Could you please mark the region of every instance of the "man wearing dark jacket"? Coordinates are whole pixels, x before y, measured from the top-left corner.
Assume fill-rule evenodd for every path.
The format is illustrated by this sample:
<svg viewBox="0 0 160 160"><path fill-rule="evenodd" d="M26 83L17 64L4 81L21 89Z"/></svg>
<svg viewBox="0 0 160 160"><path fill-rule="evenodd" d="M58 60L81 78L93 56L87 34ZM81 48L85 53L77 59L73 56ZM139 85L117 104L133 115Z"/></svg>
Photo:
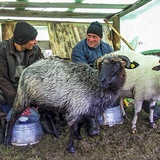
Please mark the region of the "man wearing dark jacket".
<svg viewBox="0 0 160 160"><path fill-rule="evenodd" d="M73 48L71 58L72 62L89 64L92 68L93 67L94 61L98 58L108 53L113 52L113 51L112 47L108 44L102 41L102 25L98 22L97 21L91 23L87 30L87 33L86 38L81 41ZM90 127L89 134L92 136L99 134L99 126L95 119L92 118L88 121L90 121Z"/></svg>
<svg viewBox="0 0 160 160"><path fill-rule="evenodd" d="M25 22L18 22L15 27L13 36L11 39L2 41L0 44L0 108L3 112L8 113L10 109L11 109L15 98L19 80L21 74L24 68L25 68L40 59L43 58L43 55L40 48L36 45L37 43L36 38L38 33L36 29L31 25Z"/></svg>
<svg viewBox="0 0 160 160"><path fill-rule="evenodd" d="M98 22L92 22L89 27L88 26L86 38L81 41L73 48L71 57L73 62L77 62L86 63L92 66L97 58L102 56L107 53L113 52L113 50L111 46L109 44L102 41L102 25Z"/></svg>

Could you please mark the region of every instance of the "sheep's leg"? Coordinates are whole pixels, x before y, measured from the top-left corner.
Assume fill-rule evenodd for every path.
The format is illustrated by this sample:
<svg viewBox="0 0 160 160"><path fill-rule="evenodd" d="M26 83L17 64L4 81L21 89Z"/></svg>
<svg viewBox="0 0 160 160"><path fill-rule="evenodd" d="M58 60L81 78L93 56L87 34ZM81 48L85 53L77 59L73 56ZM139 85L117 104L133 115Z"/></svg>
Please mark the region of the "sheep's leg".
<svg viewBox="0 0 160 160"><path fill-rule="evenodd" d="M68 142L67 149L70 153L75 153L76 150L74 146L74 138L77 133L78 127L78 123L74 123L71 127L70 125L70 137Z"/></svg>
<svg viewBox="0 0 160 160"><path fill-rule="evenodd" d="M59 114L59 118L62 126L68 125L67 124L64 117L63 113L60 112Z"/></svg>
<svg viewBox="0 0 160 160"><path fill-rule="evenodd" d="M42 112L40 113L39 111L40 115L40 119L42 127L44 131L45 132L51 134L53 134L53 130L51 130L51 127L49 122L46 117L46 112Z"/></svg>
<svg viewBox="0 0 160 160"><path fill-rule="evenodd" d="M82 137L80 133L81 129L81 128L83 124L81 121L78 125L77 131L75 135L76 139L78 140L82 140Z"/></svg>
<svg viewBox="0 0 160 160"><path fill-rule="evenodd" d="M121 98L120 99L120 106L122 113L123 117L126 118L127 118L126 111L125 113L123 101L125 99Z"/></svg>
<svg viewBox="0 0 160 160"><path fill-rule="evenodd" d="M132 122L132 132L135 133L137 132L136 124L138 119L138 115L140 112L142 108L142 101L136 102L136 101L135 99L134 108L135 106L135 111L134 116Z"/></svg>
<svg viewBox="0 0 160 160"><path fill-rule="evenodd" d="M53 123L53 118L51 114L51 113L48 112L48 114L46 114L46 116L52 128L53 132L54 135L58 138L60 138L60 134L61 135L56 128L54 122Z"/></svg>
<svg viewBox="0 0 160 160"><path fill-rule="evenodd" d="M109 125L109 123L106 117L106 112L103 112L102 117L103 115L103 122L104 120L103 125Z"/></svg>
<svg viewBox="0 0 160 160"><path fill-rule="evenodd" d="M13 128L14 124L14 122L12 121L8 121L10 122L7 122L5 135L4 144L6 146L10 146L11 145L12 133Z"/></svg>
<svg viewBox="0 0 160 160"><path fill-rule="evenodd" d="M19 116L20 116L22 112L18 112L20 113L14 114L15 115L14 117L11 113L11 117L9 121L7 122L5 135L4 144L6 146L10 146L11 145L12 133L14 125Z"/></svg>
<svg viewBox="0 0 160 160"><path fill-rule="evenodd" d="M157 128L157 127L154 121L153 116L154 111L155 107L156 101L152 101L151 103L150 101L150 112L149 112L150 126L152 128Z"/></svg>

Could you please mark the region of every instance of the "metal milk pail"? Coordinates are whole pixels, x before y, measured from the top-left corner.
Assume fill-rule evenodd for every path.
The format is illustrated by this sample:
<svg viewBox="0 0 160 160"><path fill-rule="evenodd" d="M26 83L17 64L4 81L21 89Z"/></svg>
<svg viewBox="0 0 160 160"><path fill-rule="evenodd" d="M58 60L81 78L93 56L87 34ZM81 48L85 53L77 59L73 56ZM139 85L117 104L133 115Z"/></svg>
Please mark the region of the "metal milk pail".
<svg viewBox="0 0 160 160"><path fill-rule="evenodd" d="M44 133L40 122L40 116L38 112L38 111L33 108L30 108L31 113L32 114L28 115L28 122L24 124L22 124L19 120L19 118L16 122L13 128L12 137L11 141L12 145L17 146L23 146L32 145L38 143L41 137ZM11 115L12 110L8 113L7 118L8 119L9 119Z"/></svg>
<svg viewBox="0 0 160 160"><path fill-rule="evenodd" d="M100 125L105 125L114 126L116 124L121 124L125 121L124 120L120 106L117 106L113 107L107 108L104 114L105 120L107 121L104 121L103 116L100 116L98 120Z"/></svg>

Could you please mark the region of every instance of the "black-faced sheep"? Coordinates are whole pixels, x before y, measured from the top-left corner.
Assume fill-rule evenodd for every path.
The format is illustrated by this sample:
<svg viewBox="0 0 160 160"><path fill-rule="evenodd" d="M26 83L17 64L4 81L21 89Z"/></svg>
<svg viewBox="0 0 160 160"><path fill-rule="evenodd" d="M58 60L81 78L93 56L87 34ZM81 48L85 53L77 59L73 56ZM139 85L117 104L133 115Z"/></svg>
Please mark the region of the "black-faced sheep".
<svg viewBox="0 0 160 160"><path fill-rule="evenodd" d="M42 107L44 108L51 107L51 109L61 110L66 112L66 117L68 124L70 128L70 137L68 142L67 149L71 154L75 152L74 142L74 138L78 139L82 139L80 134L81 120L87 117L96 117L100 114L106 110L106 107L110 106L117 98L119 92L123 85L125 81L126 76L124 67L126 63L122 59L127 62L127 67L129 67L130 63L129 59L126 60L127 57L109 57L111 56L101 59L101 63L99 63L99 71L90 67L87 65L70 62L54 57L47 59L43 59L26 68L22 73L20 79L16 98L14 102L13 112L9 121L8 121L5 139L5 145L11 145L12 128L16 120L20 115L25 108L31 105ZM104 74L108 77L104 79L101 75Z"/></svg>
<svg viewBox="0 0 160 160"><path fill-rule="evenodd" d="M112 54L117 55L126 55L131 61L135 61L139 63L139 67L135 68L134 70L130 70L126 69L126 77L127 75L126 81L119 95L120 99L125 98L133 98L134 100L135 112L134 117L132 121L132 129L134 133L137 131L136 126L137 121L138 117L138 114L141 110L143 101L146 100L150 101L150 115L149 113L150 124L152 128L156 128L156 125L153 119L153 114L155 106L157 100L160 100L160 72L157 72L151 69L155 66L158 65L159 61L159 57L151 55L144 55L138 52L130 50L120 50L122 51L117 51Z"/></svg>

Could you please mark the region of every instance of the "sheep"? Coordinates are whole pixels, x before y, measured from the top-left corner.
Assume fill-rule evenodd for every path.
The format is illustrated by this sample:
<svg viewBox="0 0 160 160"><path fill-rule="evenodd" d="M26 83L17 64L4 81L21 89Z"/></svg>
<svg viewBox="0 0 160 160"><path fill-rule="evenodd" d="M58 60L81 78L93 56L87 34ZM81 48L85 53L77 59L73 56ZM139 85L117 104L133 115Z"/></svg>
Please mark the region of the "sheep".
<svg viewBox="0 0 160 160"><path fill-rule="evenodd" d="M134 69L135 70L130 70L126 69L126 72L127 78L122 90L120 92L119 97L121 102L123 98L132 98L134 99L135 113L132 122L132 129L133 133L136 133L137 131L136 125L138 117L138 114L141 110L143 101L146 100L150 101L150 112L149 117L150 121L150 125L152 128L156 128L156 125L153 118L153 114L156 102L156 101L160 100L160 73L157 72L151 69L159 63L159 58L158 56L150 55L144 55L138 52L130 50L121 50L119 51L114 52L114 55L124 55L128 57L131 61L135 61L139 63L140 66ZM125 116L125 112L123 108L123 113ZM120 103L121 108L122 107L122 103Z"/></svg>
<svg viewBox="0 0 160 160"><path fill-rule="evenodd" d="M92 117L96 118L100 114L117 99L118 94L120 90L123 86L126 77L125 70L124 66L130 68L130 62L128 58L124 56L120 57L120 56L113 57L109 56L102 60L99 64L99 70L94 69L85 64L74 63L55 57L40 60L23 70L22 74L20 78L16 97L13 106L13 111L11 117L7 123L5 139L4 143L6 146L11 145L12 130L16 120L21 114L27 106L36 106L43 107L43 109L54 109L60 111L65 111L67 123L70 128L70 136L68 141L67 150L71 153L75 153L76 150L74 146L74 138L81 140L80 129L82 124L81 121L87 117ZM101 74L106 74L108 78L104 79L102 78Z"/></svg>

